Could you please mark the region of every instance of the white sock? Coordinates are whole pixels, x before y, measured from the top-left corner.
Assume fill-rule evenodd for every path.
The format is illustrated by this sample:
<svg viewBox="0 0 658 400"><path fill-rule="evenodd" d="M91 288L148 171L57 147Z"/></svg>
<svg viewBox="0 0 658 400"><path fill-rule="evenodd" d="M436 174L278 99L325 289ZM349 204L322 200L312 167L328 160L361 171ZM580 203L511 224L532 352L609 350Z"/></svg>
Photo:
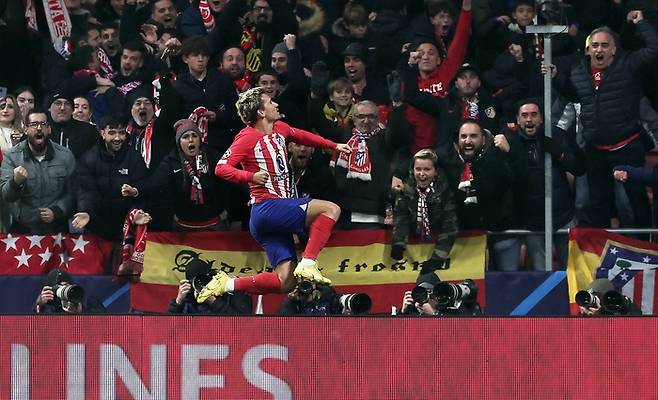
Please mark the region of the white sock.
<svg viewBox="0 0 658 400"><path fill-rule="evenodd" d="M234 290L234 283L236 279L237 278L232 278L228 280L225 285L225 291L228 292L233 292Z"/></svg>
<svg viewBox="0 0 658 400"><path fill-rule="evenodd" d="M315 265L317 261L306 258L302 258L299 264L302 268L303 268Z"/></svg>

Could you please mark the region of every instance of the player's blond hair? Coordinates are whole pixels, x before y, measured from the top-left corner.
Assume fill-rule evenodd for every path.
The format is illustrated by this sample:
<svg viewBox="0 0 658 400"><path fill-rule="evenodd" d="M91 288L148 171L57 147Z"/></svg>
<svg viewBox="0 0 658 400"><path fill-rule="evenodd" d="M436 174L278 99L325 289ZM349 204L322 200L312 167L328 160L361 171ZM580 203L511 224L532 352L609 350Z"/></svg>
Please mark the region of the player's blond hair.
<svg viewBox="0 0 658 400"><path fill-rule="evenodd" d="M261 97L265 90L261 87L255 87L240 94L238 100L235 105L236 105L237 112L243 122L249 126L253 126L257 120L257 111L262 109L262 101Z"/></svg>

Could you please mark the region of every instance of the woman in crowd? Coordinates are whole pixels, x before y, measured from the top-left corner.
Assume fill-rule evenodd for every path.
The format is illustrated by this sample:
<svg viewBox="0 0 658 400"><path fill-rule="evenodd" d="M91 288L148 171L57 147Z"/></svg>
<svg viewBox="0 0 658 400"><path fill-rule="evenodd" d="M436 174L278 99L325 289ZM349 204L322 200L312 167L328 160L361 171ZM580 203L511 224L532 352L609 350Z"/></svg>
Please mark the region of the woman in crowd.
<svg viewBox="0 0 658 400"><path fill-rule="evenodd" d="M26 115L27 112L35 107L36 100L35 91L31 87L27 86L23 86L18 88L14 93L18 105L20 109L21 115Z"/></svg>
<svg viewBox="0 0 658 400"><path fill-rule="evenodd" d="M92 109L91 105L89 101L86 97L82 96L78 96L74 98L74 109L72 114L73 118L79 121L90 123L92 123Z"/></svg>
<svg viewBox="0 0 658 400"><path fill-rule="evenodd" d="M15 97L11 95L7 95L7 96L0 98L0 150L4 151L10 148L21 140L22 136L22 124L21 113Z"/></svg>

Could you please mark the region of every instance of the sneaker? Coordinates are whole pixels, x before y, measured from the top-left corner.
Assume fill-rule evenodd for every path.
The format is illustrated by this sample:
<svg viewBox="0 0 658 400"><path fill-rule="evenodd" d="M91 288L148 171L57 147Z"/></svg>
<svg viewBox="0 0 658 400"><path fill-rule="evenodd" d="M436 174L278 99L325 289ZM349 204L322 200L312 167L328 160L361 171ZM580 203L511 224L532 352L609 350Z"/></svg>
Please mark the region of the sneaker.
<svg viewBox="0 0 658 400"><path fill-rule="evenodd" d="M216 275L212 279L209 283L204 286L200 292L197 297L197 303L202 303L206 300L211 296L219 297L226 293L226 284L230 278L226 273L222 271L218 271Z"/></svg>
<svg viewBox="0 0 658 400"><path fill-rule="evenodd" d="M298 264L295 269L293 275L299 280L305 280L312 281L319 284L330 285L332 281L323 276L320 272L317 267L317 263L305 266Z"/></svg>

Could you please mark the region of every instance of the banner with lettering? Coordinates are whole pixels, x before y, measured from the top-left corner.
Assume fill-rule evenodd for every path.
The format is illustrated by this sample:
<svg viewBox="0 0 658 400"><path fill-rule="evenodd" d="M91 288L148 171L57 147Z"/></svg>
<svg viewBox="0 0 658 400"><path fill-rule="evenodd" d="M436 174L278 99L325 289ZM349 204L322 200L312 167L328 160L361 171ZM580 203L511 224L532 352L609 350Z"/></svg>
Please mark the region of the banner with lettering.
<svg viewBox="0 0 658 400"><path fill-rule="evenodd" d="M658 350L658 324L657 318L516 318L314 317L92 316L0 316L0 326L6 327L0 337L0 399L165 399L172 400L221 399L613 399L657 399L658 395L655 374ZM619 338L621 333L623 346L612 346L613 338Z"/></svg>
<svg viewBox="0 0 658 400"><path fill-rule="evenodd" d="M319 255L318 264L324 275L331 279L338 293L367 292L373 300L373 313L390 312L392 306L401 304L404 291L412 288L419 272L420 264L429 258L435 243L410 242L403 260L395 261L390 258L391 231L383 230L336 231ZM247 232L203 232L199 233L149 233L141 282L131 287L131 305L137 310L153 312L166 312L168 301L176 296L178 282L185 277L181 267L182 257L186 251L195 252L201 259L213 261L213 266L231 275L239 276L252 275L269 268L267 259L261 248ZM481 232L467 232L458 238L450 254L448 269L438 271L439 278L448 281L462 281L468 278L476 280L480 288L478 299L484 301L484 277L486 246L486 235ZM275 312L283 297L274 295L267 295L265 313Z"/></svg>

